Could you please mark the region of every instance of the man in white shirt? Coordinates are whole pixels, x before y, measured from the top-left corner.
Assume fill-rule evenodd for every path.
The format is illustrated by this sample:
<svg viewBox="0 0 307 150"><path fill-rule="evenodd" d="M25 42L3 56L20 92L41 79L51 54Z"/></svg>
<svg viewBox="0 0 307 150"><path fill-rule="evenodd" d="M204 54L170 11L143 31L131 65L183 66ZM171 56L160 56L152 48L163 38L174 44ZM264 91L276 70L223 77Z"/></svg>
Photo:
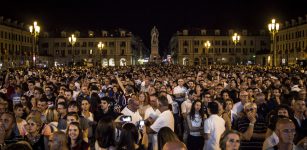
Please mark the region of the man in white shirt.
<svg viewBox="0 0 307 150"><path fill-rule="evenodd" d="M243 107L245 104L245 103L249 102L248 96L248 92L244 91L241 91L239 96L240 100L240 102L235 103L232 109L233 113L236 115L237 115L241 112L243 111Z"/></svg>
<svg viewBox="0 0 307 150"><path fill-rule="evenodd" d="M142 118L138 110L139 108L139 100L135 97L137 96L133 95L132 96L128 101L128 105L120 112L124 115L131 116L132 120L131 123L135 124L136 126L137 124L141 119L142 121Z"/></svg>
<svg viewBox="0 0 307 150"><path fill-rule="evenodd" d="M225 120L217 115L219 111L219 106L216 102L212 102L208 104L208 109L210 116L209 118L205 120L204 125L205 141L204 150L220 150L219 142L221 136L225 130Z"/></svg>
<svg viewBox="0 0 307 150"><path fill-rule="evenodd" d="M158 108L161 113L157 119L152 123L150 120L146 121L146 130L147 134L154 134L155 143L153 143L153 150L157 150L158 148L157 138L157 134L162 127L169 127L173 132L174 130L174 118L172 113L169 109L168 105L168 101L166 97L164 96L160 96L158 99L158 104L159 108Z"/></svg>

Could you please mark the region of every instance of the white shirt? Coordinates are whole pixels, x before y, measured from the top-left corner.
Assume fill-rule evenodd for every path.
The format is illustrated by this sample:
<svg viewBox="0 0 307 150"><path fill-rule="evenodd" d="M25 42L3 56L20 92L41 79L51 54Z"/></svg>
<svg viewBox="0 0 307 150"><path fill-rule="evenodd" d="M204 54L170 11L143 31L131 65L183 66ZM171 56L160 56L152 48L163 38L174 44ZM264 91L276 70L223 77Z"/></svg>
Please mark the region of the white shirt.
<svg viewBox="0 0 307 150"><path fill-rule="evenodd" d="M173 91L173 95L174 94L186 93L187 91L187 90L184 86L180 87L181 86L176 86Z"/></svg>
<svg viewBox="0 0 307 150"><path fill-rule="evenodd" d="M168 94L166 96L168 100L168 103L171 104L173 103L173 101L172 97Z"/></svg>
<svg viewBox="0 0 307 150"><path fill-rule="evenodd" d="M225 130L225 123L224 119L220 117L216 114L213 114L212 116L211 114L209 118L205 120L204 125L204 133L206 133L210 134L210 136L208 140L206 140L205 144L203 149L206 150L220 150L219 141L221 136Z"/></svg>
<svg viewBox="0 0 307 150"><path fill-rule="evenodd" d="M131 110L127 108L127 106L120 112L124 115L131 116L132 118L131 124L132 123L136 125L137 125L138 121L143 120L138 110L136 112L132 112Z"/></svg>
<svg viewBox="0 0 307 150"><path fill-rule="evenodd" d="M161 113L159 110L159 109L154 110L151 106L149 107L145 110L144 120L145 120L150 117L155 120L156 118L157 120L157 118Z"/></svg>
<svg viewBox="0 0 307 150"><path fill-rule="evenodd" d="M183 113L188 114L190 112L192 104L192 101L188 99L182 103L181 105L181 109L182 113L181 111L182 115Z"/></svg>
<svg viewBox="0 0 307 150"><path fill-rule="evenodd" d="M236 115L238 115L238 113L242 112L244 107L243 106L241 102L236 102L238 103L235 103L232 109L233 113Z"/></svg>
<svg viewBox="0 0 307 150"><path fill-rule="evenodd" d="M164 127L169 127L173 132L174 130L174 118L172 112L169 110L162 112L152 125L150 127L152 130L158 133L161 128ZM153 149L154 150L158 150L157 134L154 134Z"/></svg>

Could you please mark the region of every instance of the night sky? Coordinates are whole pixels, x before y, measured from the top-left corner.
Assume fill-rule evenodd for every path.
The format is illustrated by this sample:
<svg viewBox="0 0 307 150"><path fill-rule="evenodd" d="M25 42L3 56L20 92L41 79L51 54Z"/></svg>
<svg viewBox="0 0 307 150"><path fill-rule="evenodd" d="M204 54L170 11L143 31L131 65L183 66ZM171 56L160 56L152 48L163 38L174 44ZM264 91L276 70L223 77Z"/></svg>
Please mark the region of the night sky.
<svg viewBox="0 0 307 150"><path fill-rule="evenodd" d="M160 33L160 50L166 49L171 36L178 30L191 27L211 29L241 29L243 28L253 30L266 29L268 23L273 16L278 20L283 22L292 18L297 19L298 15L304 18L307 13L307 1L305 0L247 0L204 0L200 1L192 0L177 1L165 0L144 0L140 1L132 0L123 0L119 1L113 0L55 0L51 1L49 0L33 1L1 0L0 16L20 20L29 25L33 20L37 20L44 30L51 31L67 29L76 30L90 30L111 29L122 28L130 30L134 34L140 36L144 41L147 47L150 48L150 31L153 26L157 27Z"/></svg>

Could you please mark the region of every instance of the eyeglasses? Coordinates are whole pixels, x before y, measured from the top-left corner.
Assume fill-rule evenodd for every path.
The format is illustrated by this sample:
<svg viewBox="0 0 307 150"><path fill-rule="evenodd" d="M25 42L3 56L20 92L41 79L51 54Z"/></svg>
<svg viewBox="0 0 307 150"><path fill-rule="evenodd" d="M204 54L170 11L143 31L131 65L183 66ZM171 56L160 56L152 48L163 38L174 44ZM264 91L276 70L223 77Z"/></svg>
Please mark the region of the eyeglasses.
<svg viewBox="0 0 307 150"><path fill-rule="evenodd" d="M35 126L37 124L35 123L28 123L25 125L31 126Z"/></svg>
<svg viewBox="0 0 307 150"><path fill-rule="evenodd" d="M248 112L256 110L257 109L253 107L251 108L247 108L246 111Z"/></svg>

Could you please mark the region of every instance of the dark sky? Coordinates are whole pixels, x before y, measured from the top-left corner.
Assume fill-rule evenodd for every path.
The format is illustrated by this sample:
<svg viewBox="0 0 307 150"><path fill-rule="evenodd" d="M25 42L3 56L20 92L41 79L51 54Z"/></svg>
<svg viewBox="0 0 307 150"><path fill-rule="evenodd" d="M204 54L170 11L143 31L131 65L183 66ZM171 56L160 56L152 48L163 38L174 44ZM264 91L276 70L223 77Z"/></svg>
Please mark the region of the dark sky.
<svg viewBox="0 0 307 150"><path fill-rule="evenodd" d="M140 1L134 0L76 0L49 0L33 1L1 0L0 16L8 17L22 21L29 24L35 19L39 21L43 29L50 31L66 29L77 30L81 30L90 29L94 30L122 28L130 30L133 34L138 35L144 40L147 47L150 47L150 30L155 24L160 32L160 48L163 49L167 48L168 43L171 37L177 30L192 27L200 27L210 29L230 29L228 28L239 29L243 28L257 30L262 28L266 29L267 24L272 17L282 21L288 20L300 16L304 18L307 13L307 0L204 0L200 1L192 0L177 1L171 0L144 0Z"/></svg>

